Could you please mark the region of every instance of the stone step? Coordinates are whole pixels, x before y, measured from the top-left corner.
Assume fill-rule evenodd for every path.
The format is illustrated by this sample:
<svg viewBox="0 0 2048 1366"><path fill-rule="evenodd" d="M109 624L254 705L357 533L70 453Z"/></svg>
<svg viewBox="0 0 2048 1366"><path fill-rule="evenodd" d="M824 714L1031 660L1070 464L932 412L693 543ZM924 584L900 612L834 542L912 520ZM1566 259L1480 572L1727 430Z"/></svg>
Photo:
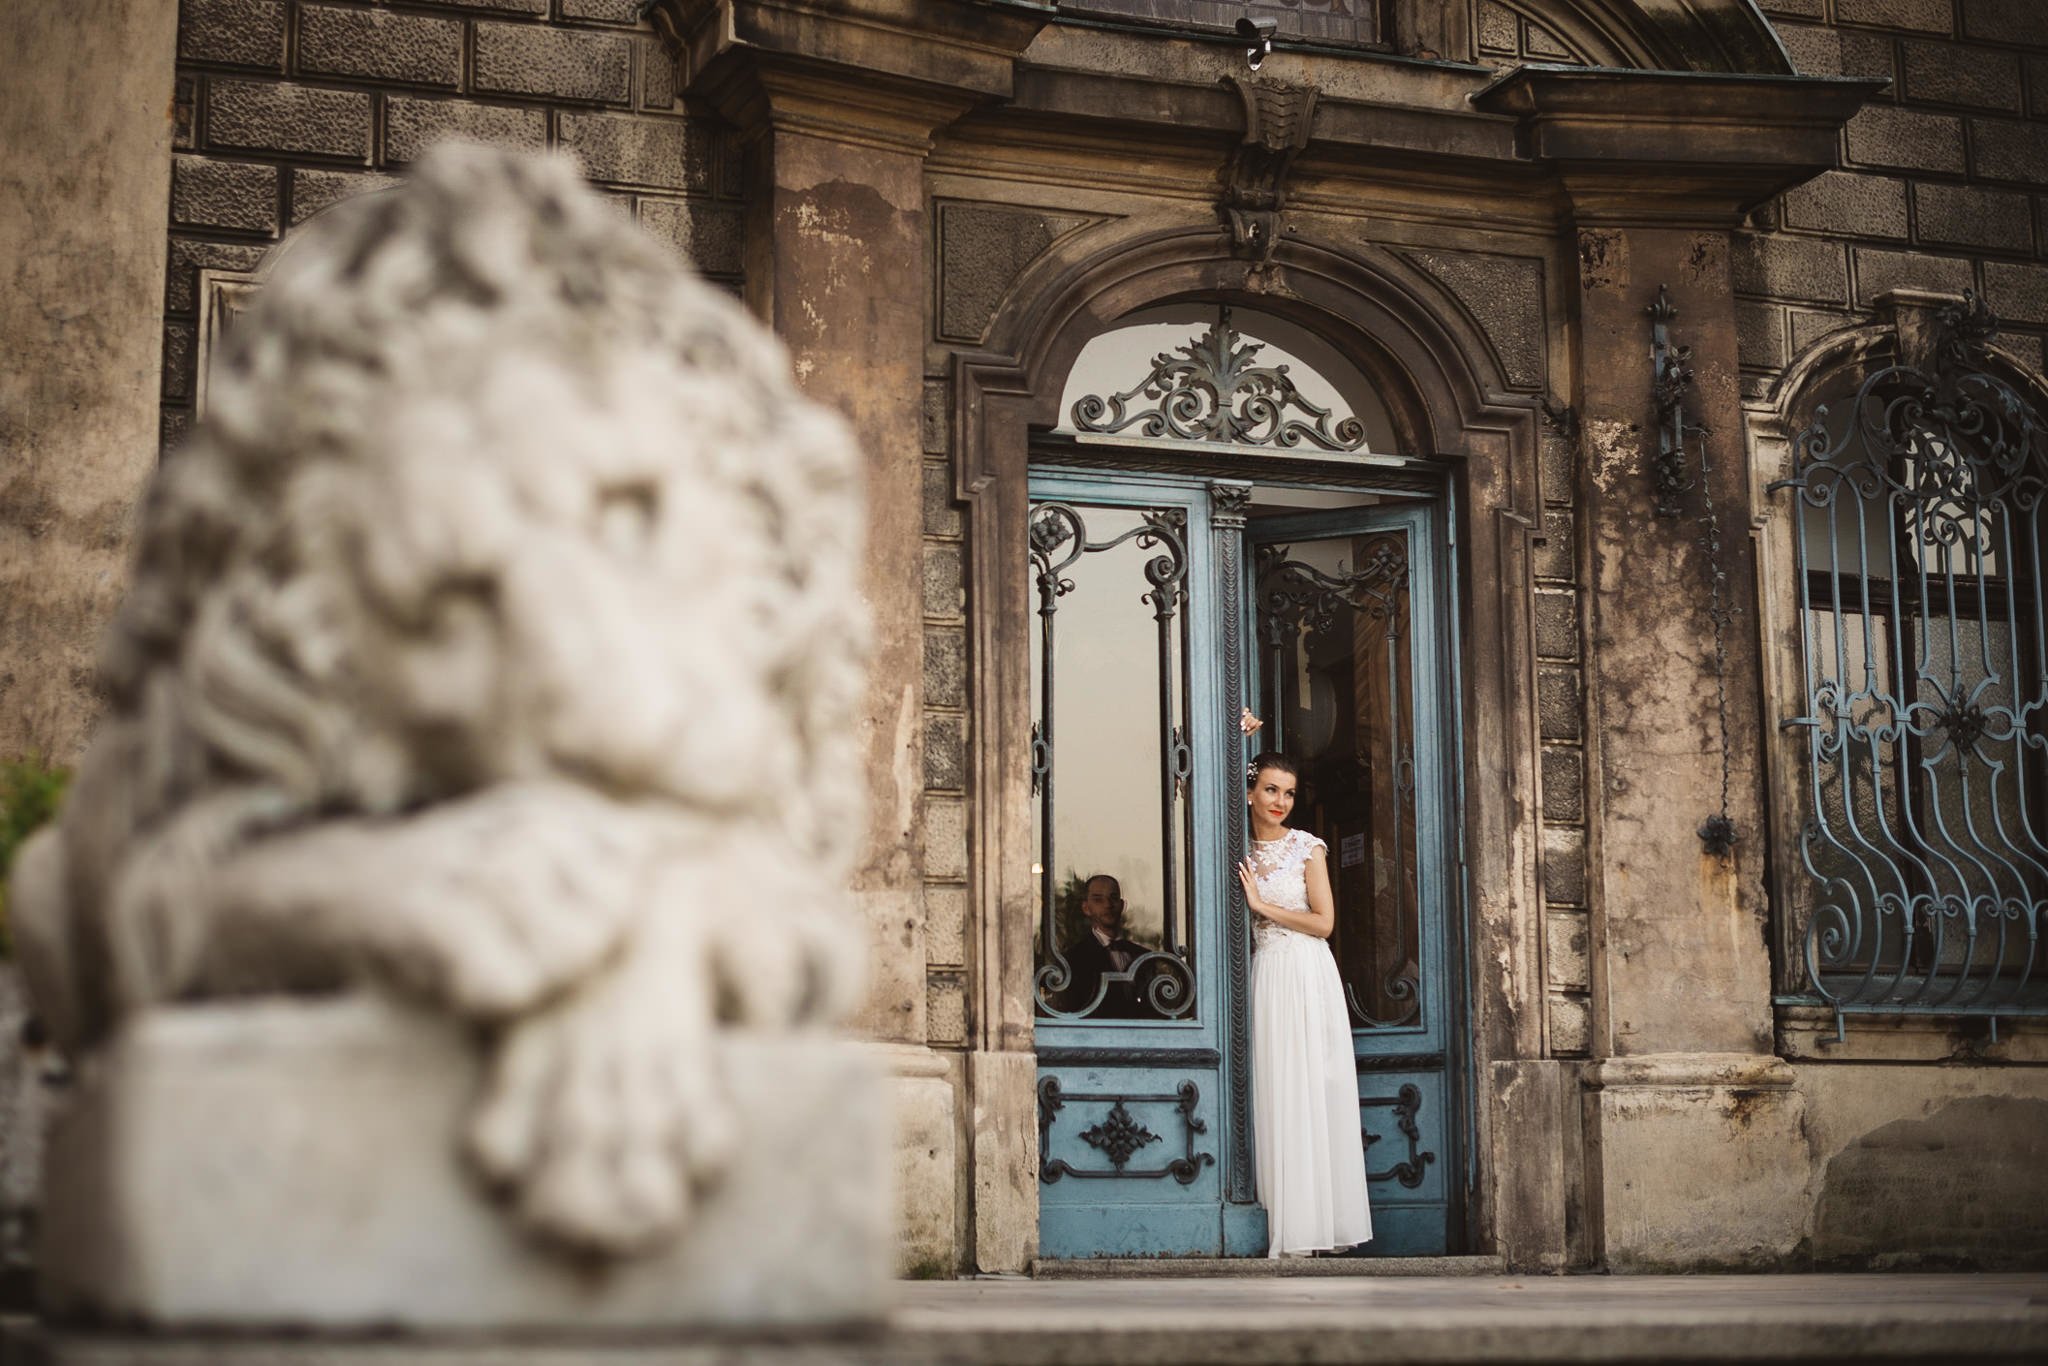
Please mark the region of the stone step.
<svg viewBox="0 0 2048 1366"><path fill-rule="evenodd" d="M1079 1280L1156 1278L1387 1277L1505 1276L1505 1259L1497 1254L1475 1256L1258 1258L1100 1258L1065 1260L1035 1260L1029 1274L1035 1280Z"/></svg>
<svg viewBox="0 0 2048 1366"><path fill-rule="evenodd" d="M885 1327L867 1334L745 1333L531 1333L476 1337L204 1334L139 1336L112 1329L66 1332L0 1319L0 1359L12 1366L1304 1366L1735 1366L1980 1366L2038 1366L2048 1359L2048 1276L2029 1274L1938 1275L1893 1273L1856 1275L1227 1278L1034 1281L1024 1276L896 1284Z"/></svg>

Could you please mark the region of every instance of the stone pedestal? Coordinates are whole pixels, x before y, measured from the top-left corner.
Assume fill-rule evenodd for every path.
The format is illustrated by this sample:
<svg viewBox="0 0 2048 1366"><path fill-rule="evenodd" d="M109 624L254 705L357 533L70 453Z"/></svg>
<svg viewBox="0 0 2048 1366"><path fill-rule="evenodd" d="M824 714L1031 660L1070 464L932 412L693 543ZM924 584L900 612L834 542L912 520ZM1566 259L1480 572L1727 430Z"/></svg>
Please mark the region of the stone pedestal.
<svg viewBox="0 0 2048 1366"><path fill-rule="evenodd" d="M887 1307L895 1221L885 1082L869 1051L817 1035L730 1036L716 1046L741 1136L733 1164L668 1250L619 1264L577 1263L528 1241L488 1199L458 1158L458 1131L479 1084L479 1055L458 1027L369 998L184 1007L138 1018L94 1063L53 1129L47 1163L42 1280L45 1314L55 1321L117 1322L183 1330L394 1329L410 1331L735 1330L771 1325L779 1336L876 1324Z"/></svg>
<svg viewBox="0 0 2048 1366"><path fill-rule="evenodd" d="M1614 1272L1780 1269L1793 1257L1806 1233L1808 1160L1803 1105L1791 1066L1772 1056L1693 1053L1607 1059L1582 1074L1589 1183L1593 1186L1606 1267Z"/></svg>

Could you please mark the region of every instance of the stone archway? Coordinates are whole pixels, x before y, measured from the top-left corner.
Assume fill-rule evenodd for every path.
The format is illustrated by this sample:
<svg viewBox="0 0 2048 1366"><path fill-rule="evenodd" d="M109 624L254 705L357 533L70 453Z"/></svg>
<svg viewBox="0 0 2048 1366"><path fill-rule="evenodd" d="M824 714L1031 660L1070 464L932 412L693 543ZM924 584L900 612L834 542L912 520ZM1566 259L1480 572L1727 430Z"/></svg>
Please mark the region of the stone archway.
<svg viewBox="0 0 2048 1366"><path fill-rule="evenodd" d="M1198 298L1245 304L1292 320L1342 350L1387 397L1404 450L1440 459L1451 472L1461 579L1487 588L1469 595L1460 629L1472 666L1462 691L1465 847L1471 861L1460 952L1497 966L1472 978L1471 1037L1476 1062L1537 1054L1541 1046L1542 971L1525 922L1536 897L1534 694L1526 661L1533 580L1529 546L1540 521L1536 466L1541 421L1536 394L1518 393L1493 343L1447 286L1391 250L1289 236L1267 267L1237 259L1218 229L1120 219L1065 236L1017 277L975 351L956 354L951 384L958 493L968 504L968 591L976 742L971 760L972 884L981 1048L996 1056L975 1083L974 1108L1000 1120L985 1127L974 1158L978 1202L1012 1171L1032 1171L1034 1101L1028 1083L1033 1034L1029 762L1028 610L1015 588L1015 567L1026 562L1027 455L1032 430L1054 427L1062 382L1087 339L1151 303ZM1481 1181L1467 1221L1477 1245L1491 1241L1491 1196ZM1483 1136L1489 1120L1482 1112L1471 1127Z"/></svg>

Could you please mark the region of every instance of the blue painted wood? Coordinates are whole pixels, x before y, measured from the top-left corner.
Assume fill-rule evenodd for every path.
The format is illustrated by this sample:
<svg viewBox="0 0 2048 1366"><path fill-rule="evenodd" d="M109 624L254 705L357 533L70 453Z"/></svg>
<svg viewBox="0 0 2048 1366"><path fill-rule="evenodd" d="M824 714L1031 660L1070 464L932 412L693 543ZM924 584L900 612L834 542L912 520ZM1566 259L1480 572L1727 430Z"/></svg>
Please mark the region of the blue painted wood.
<svg viewBox="0 0 2048 1366"><path fill-rule="evenodd" d="M1447 566L1437 533L1438 510L1423 503L1258 519L1248 537L1253 546L1304 542L1340 536L1398 532L1405 536L1409 560L1409 614L1418 888L1418 976L1422 1000L1416 1020L1400 1027L1353 1029L1354 1049L1361 1060L1433 1054L1442 1061L1425 1070L1392 1072L1361 1069L1359 1084L1375 1235L1372 1255L1440 1255L1460 1248L1457 1193L1463 1173L1455 1097L1461 1054L1455 1046L1461 1021L1449 918L1460 901L1451 831L1456 716L1449 664ZM1404 1116L1417 1132L1412 1141L1401 1125ZM1259 696L1255 660L1251 694Z"/></svg>
<svg viewBox="0 0 2048 1366"><path fill-rule="evenodd" d="M1093 506L1179 508L1188 516L1190 653L1188 726L1195 771L1190 926L1198 998L1191 1019L1173 1021L1038 1022L1036 1043L1056 1057L1086 1048L1087 1066L1041 1064L1040 1251L1046 1257L1264 1255L1267 1229L1261 1208L1228 1199L1231 1066L1226 1044L1229 1013L1245 1006L1229 997L1224 949L1228 824L1244 819L1241 796L1225 772L1223 730L1201 719L1234 711L1239 699L1223 696L1220 661L1223 633L1242 632L1246 695L1257 696L1248 571L1237 601L1220 600L1206 485L1165 474L1043 471L1032 474L1031 499ZM1425 1009L1409 1027L1354 1032L1361 1058L1387 1057L1400 1071L1361 1070L1359 1084L1376 1236L1370 1255L1421 1255L1455 1250L1460 1167L1456 1000L1445 920L1459 899L1451 877L1450 806L1456 715L1448 660L1446 565L1438 534L1440 508L1410 503L1258 522L1251 534L1259 541L1403 530L1410 545L1417 830L1423 937L1418 950ZM1441 1065L1411 1068L1413 1055L1438 1055ZM1191 1111L1179 1098L1184 1084L1198 1095ZM1419 1176L1412 1185L1399 1179L1403 1166Z"/></svg>

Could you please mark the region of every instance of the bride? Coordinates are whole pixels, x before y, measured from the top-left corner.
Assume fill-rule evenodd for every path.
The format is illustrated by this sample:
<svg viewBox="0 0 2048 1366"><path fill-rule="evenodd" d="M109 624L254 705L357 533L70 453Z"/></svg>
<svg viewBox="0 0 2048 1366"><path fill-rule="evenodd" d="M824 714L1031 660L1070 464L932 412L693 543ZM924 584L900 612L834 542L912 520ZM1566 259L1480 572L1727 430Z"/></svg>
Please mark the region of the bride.
<svg viewBox="0 0 2048 1366"><path fill-rule="evenodd" d="M1251 999L1252 1082L1257 1193L1269 1217L1269 1258L1346 1248L1372 1238L1354 1061L1343 986L1327 941L1334 928L1334 907L1323 840L1283 825L1293 806L1300 773L1292 760L1269 750L1251 761L1248 784L1253 854L1237 869L1248 907L1255 915ZM1259 724L1246 713L1247 734Z"/></svg>

